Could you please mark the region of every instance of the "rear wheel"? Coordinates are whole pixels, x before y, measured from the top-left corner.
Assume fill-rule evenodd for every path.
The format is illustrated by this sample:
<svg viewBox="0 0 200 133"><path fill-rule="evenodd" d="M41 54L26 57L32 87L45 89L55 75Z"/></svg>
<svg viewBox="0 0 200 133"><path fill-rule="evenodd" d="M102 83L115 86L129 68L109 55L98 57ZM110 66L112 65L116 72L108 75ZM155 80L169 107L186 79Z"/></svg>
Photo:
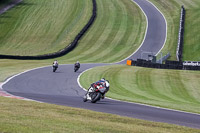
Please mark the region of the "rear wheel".
<svg viewBox="0 0 200 133"><path fill-rule="evenodd" d="M79 68L77 67L75 67L74 70L74 72L77 72Z"/></svg>
<svg viewBox="0 0 200 133"><path fill-rule="evenodd" d="M55 72L57 69L58 68L54 66L53 68L53 72Z"/></svg>
<svg viewBox="0 0 200 133"><path fill-rule="evenodd" d="M86 94L83 98L83 102L86 102L87 101L87 97Z"/></svg>

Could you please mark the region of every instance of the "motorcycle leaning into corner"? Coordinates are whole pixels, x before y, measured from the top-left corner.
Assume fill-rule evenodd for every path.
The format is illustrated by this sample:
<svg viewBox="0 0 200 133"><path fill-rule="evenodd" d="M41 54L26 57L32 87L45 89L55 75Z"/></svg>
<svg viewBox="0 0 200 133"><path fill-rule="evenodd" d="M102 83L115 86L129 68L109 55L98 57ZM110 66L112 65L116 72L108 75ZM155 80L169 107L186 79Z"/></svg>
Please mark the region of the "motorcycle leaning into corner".
<svg viewBox="0 0 200 133"><path fill-rule="evenodd" d="M94 83L92 84L86 93L83 98L84 103L85 102L89 100L90 101L93 103L95 103L101 99L104 99L105 94L109 89L109 82L107 81L105 81L105 83L98 85Z"/></svg>
<svg viewBox="0 0 200 133"><path fill-rule="evenodd" d="M55 72L57 70L58 66L58 64L57 60L53 62L52 69L53 67L53 72Z"/></svg>
<svg viewBox="0 0 200 133"><path fill-rule="evenodd" d="M53 65L53 72L55 72L57 70L58 66L57 65Z"/></svg>
<svg viewBox="0 0 200 133"><path fill-rule="evenodd" d="M77 72L79 70L80 66L80 64L78 60L74 65L74 72Z"/></svg>

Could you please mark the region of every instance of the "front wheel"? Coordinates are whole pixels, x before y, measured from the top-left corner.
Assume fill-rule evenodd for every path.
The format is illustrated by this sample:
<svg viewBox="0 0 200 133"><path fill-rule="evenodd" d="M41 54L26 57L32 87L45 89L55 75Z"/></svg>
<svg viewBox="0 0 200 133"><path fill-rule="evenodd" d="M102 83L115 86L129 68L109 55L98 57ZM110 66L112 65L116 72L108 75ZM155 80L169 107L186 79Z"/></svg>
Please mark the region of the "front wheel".
<svg viewBox="0 0 200 133"><path fill-rule="evenodd" d="M86 94L83 98L83 102L87 102L87 97Z"/></svg>
<svg viewBox="0 0 200 133"><path fill-rule="evenodd" d="M92 94L94 95L91 96L91 102L94 103L96 103L99 99L100 101L101 95L101 93L100 92L96 92Z"/></svg>
<svg viewBox="0 0 200 133"><path fill-rule="evenodd" d="M53 71L54 73L57 69L57 67L53 67Z"/></svg>
<svg viewBox="0 0 200 133"><path fill-rule="evenodd" d="M79 68L77 67L75 67L74 70L74 72L77 72Z"/></svg>

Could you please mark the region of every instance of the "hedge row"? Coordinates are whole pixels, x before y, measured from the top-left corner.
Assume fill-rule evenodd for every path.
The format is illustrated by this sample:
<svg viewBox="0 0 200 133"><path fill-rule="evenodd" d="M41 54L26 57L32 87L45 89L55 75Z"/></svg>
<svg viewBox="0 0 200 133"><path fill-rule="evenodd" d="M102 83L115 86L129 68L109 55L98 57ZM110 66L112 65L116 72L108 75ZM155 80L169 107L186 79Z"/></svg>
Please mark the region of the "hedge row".
<svg viewBox="0 0 200 133"><path fill-rule="evenodd" d="M89 21L88 22L78 34L72 42L66 47L65 48L54 53L52 53L41 55L31 56L27 56L11 55L0 55L0 59L12 59L29 60L37 60L48 59L60 57L64 55L65 55L71 51L77 46L78 42L88 30L94 22L96 18L97 13L97 9L96 0L92 0L93 4L93 12L91 17Z"/></svg>

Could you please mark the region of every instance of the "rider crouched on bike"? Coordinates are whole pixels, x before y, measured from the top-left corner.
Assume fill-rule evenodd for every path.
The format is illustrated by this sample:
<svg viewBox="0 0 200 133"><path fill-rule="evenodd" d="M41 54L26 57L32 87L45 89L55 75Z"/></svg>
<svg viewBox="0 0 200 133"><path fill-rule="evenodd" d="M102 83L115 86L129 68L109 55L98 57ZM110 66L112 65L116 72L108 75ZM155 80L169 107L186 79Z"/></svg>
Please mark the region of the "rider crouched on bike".
<svg viewBox="0 0 200 133"><path fill-rule="evenodd" d="M53 67L57 67L58 69L58 61L56 59L53 63Z"/></svg>
<svg viewBox="0 0 200 133"><path fill-rule="evenodd" d="M56 59L53 63L53 72L55 72L57 70L58 66L58 61Z"/></svg>
<svg viewBox="0 0 200 133"><path fill-rule="evenodd" d="M102 79L92 84L91 83L91 87L98 89L102 88L100 87L105 87L106 89L106 90L104 94L102 94L102 99L106 98L105 97L105 93L107 93L109 90L110 85L108 80L105 80L105 78L102 78Z"/></svg>
<svg viewBox="0 0 200 133"><path fill-rule="evenodd" d="M74 65L74 72L75 72L80 68L80 64L78 60Z"/></svg>

